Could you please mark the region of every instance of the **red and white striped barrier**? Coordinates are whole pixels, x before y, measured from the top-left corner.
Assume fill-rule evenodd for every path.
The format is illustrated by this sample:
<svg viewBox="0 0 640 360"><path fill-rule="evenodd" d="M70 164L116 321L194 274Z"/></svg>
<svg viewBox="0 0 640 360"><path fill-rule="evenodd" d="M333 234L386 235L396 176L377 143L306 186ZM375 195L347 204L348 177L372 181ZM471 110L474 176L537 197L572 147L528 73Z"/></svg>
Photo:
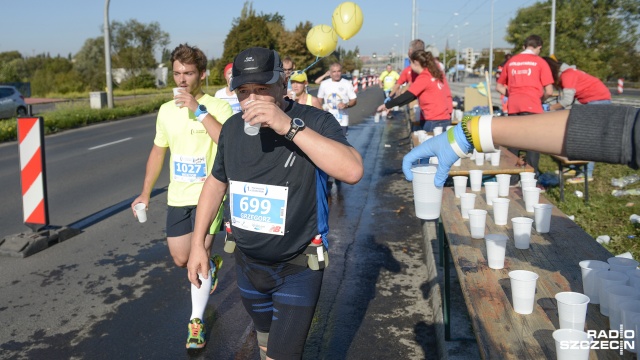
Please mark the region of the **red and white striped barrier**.
<svg viewBox="0 0 640 360"><path fill-rule="evenodd" d="M624 83L624 79L623 78L619 78L617 88L618 94L622 94L623 92Z"/></svg>
<svg viewBox="0 0 640 360"><path fill-rule="evenodd" d="M36 118L18 118L17 123L21 172L21 177L23 204L23 218L25 224L38 225L49 225L46 185L45 159L44 150L44 121L42 117Z"/></svg>
<svg viewBox="0 0 640 360"><path fill-rule="evenodd" d="M362 84L362 89L363 91L366 90L367 86L367 82L366 78L364 78L361 80Z"/></svg>
<svg viewBox="0 0 640 360"><path fill-rule="evenodd" d="M353 77L352 82L354 88L354 92L357 93L358 91L358 79L357 77Z"/></svg>

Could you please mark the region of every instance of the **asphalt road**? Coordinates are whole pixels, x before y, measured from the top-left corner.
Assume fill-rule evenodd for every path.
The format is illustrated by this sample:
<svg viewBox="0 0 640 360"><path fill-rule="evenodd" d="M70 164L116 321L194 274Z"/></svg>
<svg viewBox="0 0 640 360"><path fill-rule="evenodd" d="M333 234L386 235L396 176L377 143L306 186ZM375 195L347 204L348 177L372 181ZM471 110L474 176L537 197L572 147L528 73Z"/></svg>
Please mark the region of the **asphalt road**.
<svg viewBox="0 0 640 360"><path fill-rule="evenodd" d="M235 282L234 259L225 253L219 288L211 298L205 316L209 334L208 346L202 351L187 352L184 347L190 302L185 271L174 266L166 248L164 229L166 193L161 191L151 199L148 223L138 224L127 207L116 207L137 194L141 185L145 162L152 141L154 116L147 116L65 132L47 139L52 218L54 224L71 224L96 213L103 214L83 223L83 233L24 259L0 257L0 325L0 359L174 359L178 358L259 359L250 320L242 308ZM330 218L330 266L325 272L323 289L305 351L304 359L369 359L384 356L401 359L422 359L437 357L431 310L424 299L429 294L431 283L426 277L419 222L413 214L411 185L404 180L400 170L401 158L409 149L408 129L401 120L372 122L373 109L382 102L382 92L376 88L360 93L358 105L352 109L349 140L364 157L366 174L358 185L333 188ZM1 171L12 165L17 173L18 163L4 159L11 156L10 144L0 147ZM2 219L10 212L20 212L19 200L4 203ZM217 238L213 250L221 253L222 240ZM89 148L114 143L95 150ZM15 195L5 192L3 198Z"/></svg>

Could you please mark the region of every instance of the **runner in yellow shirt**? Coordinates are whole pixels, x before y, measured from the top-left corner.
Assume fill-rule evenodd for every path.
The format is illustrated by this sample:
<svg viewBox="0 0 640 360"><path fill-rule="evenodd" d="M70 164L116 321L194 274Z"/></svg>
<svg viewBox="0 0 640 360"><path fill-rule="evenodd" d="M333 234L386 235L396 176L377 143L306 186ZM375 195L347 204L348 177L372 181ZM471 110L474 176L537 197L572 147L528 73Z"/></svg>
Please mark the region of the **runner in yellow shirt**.
<svg viewBox="0 0 640 360"><path fill-rule="evenodd" d="M388 98L390 93L400 76L396 71L392 69L392 65L388 64L385 71L382 72L379 78L380 82L379 81L380 87L385 91L385 98Z"/></svg>
<svg viewBox="0 0 640 360"><path fill-rule="evenodd" d="M152 190L161 172L167 150L170 149L170 182L168 190L168 209L166 227L168 248L176 265L185 268L189 259L191 239L196 213L196 207L205 179L211 171L217 150L217 144L222 125L232 114L231 106L226 101L204 94L201 83L205 80L207 60L204 54L200 49L183 44L178 46L171 54L174 81L181 89L174 99L162 105L158 113L154 143L147 162L142 192L131 204L132 208L139 203L144 203L148 207ZM203 317L209 296L217 287L217 272L222 263L222 258L216 255L211 260L211 271L206 279L200 274L201 287L191 286L192 312L188 327L189 333L186 348L202 348L206 344ZM222 212L220 208L205 240L206 251L210 253L213 237L219 228L222 220Z"/></svg>

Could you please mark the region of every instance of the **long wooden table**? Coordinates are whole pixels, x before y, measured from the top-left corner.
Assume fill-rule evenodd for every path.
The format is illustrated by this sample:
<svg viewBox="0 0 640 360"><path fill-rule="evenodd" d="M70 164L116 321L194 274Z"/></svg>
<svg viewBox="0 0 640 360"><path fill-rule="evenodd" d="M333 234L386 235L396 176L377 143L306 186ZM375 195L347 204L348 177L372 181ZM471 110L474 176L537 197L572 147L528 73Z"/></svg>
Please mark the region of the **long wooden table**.
<svg viewBox="0 0 640 360"><path fill-rule="evenodd" d="M557 208L553 208L550 233L538 234L533 227L530 248L526 250L515 249L511 221L505 226L494 225L491 208L485 204L484 190L477 193L476 208L488 210L485 234L495 233L508 235L509 239L506 251L505 268L500 270L490 269L487 264L485 239L474 239L470 238L469 221L461 217L459 203L452 188L444 188L438 235L444 270L443 306L445 323L445 338L450 339L450 330L448 322L450 309L449 302L450 285L448 255L451 255L470 317L481 355L485 359L555 359L556 353L552 332L559 327L555 294L564 291L583 292L579 261L593 259L605 261L612 255ZM518 314L513 310L508 272L512 270L529 270L539 274L533 314L528 315ZM509 219L519 216L534 217L525 210L521 190L512 186L510 193ZM587 313L586 329L608 330L608 318L600 314L598 305L589 304ZM591 350L590 359L607 359L632 358L627 351L622 357L617 350ZM547 199L541 196L540 203L548 203Z"/></svg>

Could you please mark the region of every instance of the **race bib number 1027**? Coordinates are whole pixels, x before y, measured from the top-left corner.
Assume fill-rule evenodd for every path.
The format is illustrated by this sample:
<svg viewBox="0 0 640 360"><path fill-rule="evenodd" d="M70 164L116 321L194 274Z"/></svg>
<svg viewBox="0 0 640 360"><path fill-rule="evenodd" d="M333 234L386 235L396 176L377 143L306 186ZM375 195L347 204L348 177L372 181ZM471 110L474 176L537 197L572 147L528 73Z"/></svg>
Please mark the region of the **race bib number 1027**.
<svg viewBox="0 0 640 360"><path fill-rule="evenodd" d="M285 228L288 191L288 187L233 181L229 182L231 220L234 226L251 231L269 234L280 235L284 235Z"/></svg>

